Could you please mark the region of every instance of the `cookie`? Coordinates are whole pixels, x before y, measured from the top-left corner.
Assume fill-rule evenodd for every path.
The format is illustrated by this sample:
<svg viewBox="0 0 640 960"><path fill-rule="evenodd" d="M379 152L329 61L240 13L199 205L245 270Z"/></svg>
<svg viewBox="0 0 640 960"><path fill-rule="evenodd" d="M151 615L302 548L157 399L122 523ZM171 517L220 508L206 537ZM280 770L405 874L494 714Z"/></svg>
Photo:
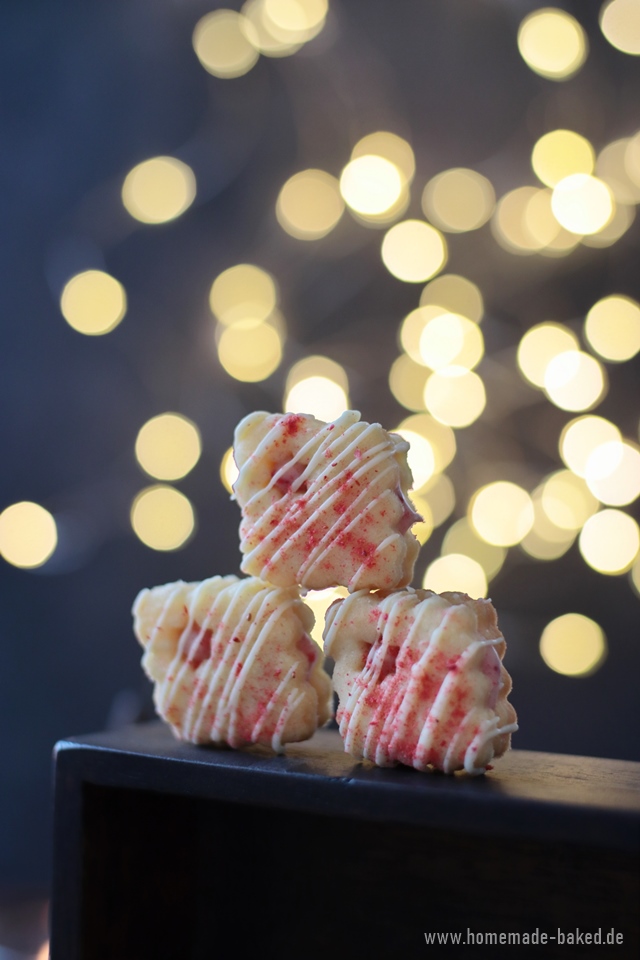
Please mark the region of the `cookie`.
<svg viewBox="0 0 640 960"><path fill-rule="evenodd" d="M322 652L309 635L315 619L295 588L281 589L253 578L213 577L198 583L176 582L141 591L133 605L134 631L144 650L142 665L154 684L154 700L158 714L169 723L177 737L190 742L224 744L237 748L249 744L261 744L280 751L284 743L305 740L330 719L332 697L329 676L324 672Z"/></svg>
<svg viewBox="0 0 640 960"><path fill-rule="evenodd" d="M506 644L497 624L496 611L489 600L471 600L465 593L437 593L409 588L381 595L360 591L334 604L328 609L324 634L325 654L335 660L333 679L339 702L337 718L346 751L358 759L367 759L382 767L402 763L420 770L432 768L448 773L463 769L470 774L483 773L494 758L504 754L517 727L515 711L507 699L512 681L502 662Z"/></svg>

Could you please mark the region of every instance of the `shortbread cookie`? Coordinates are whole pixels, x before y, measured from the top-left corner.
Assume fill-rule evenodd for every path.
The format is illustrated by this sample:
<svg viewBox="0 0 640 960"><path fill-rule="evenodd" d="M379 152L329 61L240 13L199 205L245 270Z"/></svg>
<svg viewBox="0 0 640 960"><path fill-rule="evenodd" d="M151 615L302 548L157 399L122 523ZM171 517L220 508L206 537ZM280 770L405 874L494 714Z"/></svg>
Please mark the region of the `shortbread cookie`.
<svg viewBox="0 0 640 960"><path fill-rule="evenodd" d="M420 545L409 529L420 518L406 497L413 480L407 462L408 443L399 436L384 430L380 425L361 422L358 411L347 411L333 423L324 423L309 415L253 413L241 421L235 431L234 454L239 472L233 491L242 511L240 530L243 571L280 586L298 585L317 590L337 585L347 586L349 590L399 587L410 583Z"/></svg>
<svg viewBox="0 0 640 960"><path fill-rule="evenodd" d="M430 767L449 773L462 769L471 774L483 773L491 761L509 749L511 733L517 730L516 713L507 699L512 681L502 663L506 643L497 625L496 611L489 600L471 600L465 593L438 593L410 589L375 595L362 591L334 604L328 609L324 637L326 654L335 660L333 680L340 701L337 718L346 751L359 759L367 759L382 767L402 763L423 771Z"/></svg>
<svg viewBox="0 0 640 960"><path fill-rule="evenodd" d="M142 661L145 671L155 683L154 700L158 714L170 724L177 738L196 743L215 743L238 747L248 744L264 744L279 752L283 744L307 739L331 717L331 683L323 668L322 651L309 635L315 621L311 610L303 603L296 589L280 589L253 578L241 579L229 576L211 578L199 583L177 582L141 591L133 605L134 632L145 649Z"/></svg>

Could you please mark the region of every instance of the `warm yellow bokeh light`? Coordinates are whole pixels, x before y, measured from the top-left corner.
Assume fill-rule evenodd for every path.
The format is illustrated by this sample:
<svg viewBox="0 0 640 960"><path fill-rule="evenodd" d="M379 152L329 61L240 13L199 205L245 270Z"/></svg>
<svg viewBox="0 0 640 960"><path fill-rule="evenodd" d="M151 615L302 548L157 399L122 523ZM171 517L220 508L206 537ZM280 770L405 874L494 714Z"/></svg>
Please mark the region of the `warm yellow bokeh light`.
<svg viewBox="0 0 640 960"><path fill-rule="evenodd" d="M414 361L410 356L403 354L394 361L389 372L389 385L391 392L397 401L408 410L419 411L424 410L424 390L429 372L424 366Z"/></svg>
<svg viewBox="0 0 640 960"><path fill-rule="evenodd" d="M446 474L439 473L433 476L424 487L417 492L412 492L411 499L417 511L423 515L425 507L430 511L434 528L445 522L454 510L456 501L455 489L451 480Z"/></svg>
<svg viewBox="0 0 640 960"><path fill-rule="evenodd" d="M471 523L478 535L489 543L499 546L512 546L522 541L533 526L534 518L534 511L532 498L521 486L508 481L496 481L481 487L471 498L467 512Z"/></svg>
<svg viewBox="0 0 640 960"><path fill-rule="evenodd" d="M382 157L392 163L397 167L407 184L411 182L415 173L415 157L411 145L401 137L388 131L377 131L360 139L353 148L351 155L352 160L362 156L370 155Z"/></svg>
<svg viewBox="0 0 640 960"><path fill-rule="evenodd" d="M341 386L347 394L349 389L349 382L346 370L338 363L323 355L310 355L293 364L288 372L286 382L286 391L297 383L313 376L321 376L333 381Z"/></svg>
<svg viewBox="0 0 640 960"><path fill-rule="evenodd" d="M540 249L542 245L538 239L532 235L527 223L527 217L529 205L533 198L537 196L539 192L538 188L525 186L513 190L504 195L497 204L491 223L491 229L495 239L506 251L519 255L530 255Z"/></svg>
<svg viewBox="0 0 640 960"><path fill-rule="evenodd" d="M218 344L218 355L220 362L226 371L237 380L245 382L258 382L266 379L276 370L282 359L282 347L281 336L275 328L267 323L256 324L250 321L239 321L223 329Z"/></svg>
<svg viewBox="0 0 640 960"><path fill-rule="evenodd" d="M586 563L598 572L609 575L617 575L627 572L633 564L640 548L640 530L637 523L630 515L615 509L604 509L587 520L579 536L579 549Z"/></svg>
<svg viewBox="0 0 640 960"><path fill-rule="evenodd" d="M444 274L429 282L422 291L420 298L420 306L436 305L446 311L461 315L477 323L481 322L484 312L484 304L481 292L474 282L455 274Z"/></svg>
<svg viewBox="0 0 640 960"><path fill-rule="evenodd" d="M582 136L570 130L558 129L545 134L536 143L533 149L531 159L533 170L541 181L548 186L553 187L566 177L575 173L592 174L595 166L595 152L590 142Z"/></svg>
<svg viewBox="0 0 640 960"><path fill-rule="evenodd" d="M629 165L629 158L633 149L631 138L622 138L608 144L599 153L595 167L596 175L608 185L614 195L616 202L623 204L635 204L640 202L640 186Z"/></svg>
<svg viewBox="0 0 640 960"><path fill-rule="evenodd" d="M561 458L569 469L578 476L584 478L586 474L587 463L593 451L601 445L613 441L619 441L621 437L618 427L606 419L598 416L588 415L575 418L565 425L561 433L559 443L559 450Z"/></svg>
<svg viewBox="0 0 640 960"><path fill-rule="evenodd" d="M448 426L442 423L425 413L418 413L403 420L399 425L398 430L407 430L424 438L429 442L434 456L435 471L439 473L447 467L455 457L457 446L454 431Z"/></svg>
<svg viewBox="0 0 640 960"><path fill-rule="evenodd" d="M545 371L544 386L545 393L552 403L562 409L570 411L588 410L600 402L606 392L607 384L604 368L597 360L587 353L577 350L569 350L555 356L549 363Z"/></svg>
<svg viewBox="0 0 640 960"><path fill-rule="evenodd" d="M450 553L436 559L428 566L423 579L423 587L438 593L450 591L462 592L475 599L486 597L487 591L487 578L481 565L475 560L463 554Z"/></svg>
<svg viewBox="0 0 640 960"><path fill-rule="evenodd" d="M383 262L391 274L403 281L413 283L426 281L439 272L445 265L447 258L447 247L445 239L439 231L425 222L416 220L407 220L399 223L389 229L384 237L381 250Z"/></svg>
<svg viewBox="0 0 640 960"><path fill-rule="evenodd" d="M264 0L264 15L270 21L271 29L276 31L276 35L282 34L286 38L290 38L300 42L307 42L319 33L323 28L328 11L328 0Z"/></svg>
<svg viewBox="0 0 640 960"><path fill-rule="evenodd" d="M239 264L227 269L217 276L211 287L209 298L211 311L221 323L228 324L246 320L262 321L268 318L275 308L278 300L278 293L274 280L268 272L252 264Z"/></svg>
<svg viewBox="0 0 640 960"><path fill-rule="evenodd" d="M219 9L207 14L199 20L195 27L192 38L193 47L202 66L211 74L219 78L234 78L246 74L255 64L259 55L259 40L254 27L250 20L242 14L228 9Z"/></svg>
<svg viewBox="0 0 640 960"><path fill-rule="evenodd" d="M590 175L577 173L564 178L554 187L551 202L553 213L560 224L571 232L583 235L596 233L604 227L614 215L615 201L609 186L601 180Z"/></svg>
<svg viewBox="0 0 640 960"><path fill-rule="evenodd" d="M636 0L611 0L611 2L604 4L600 12L600 27L607 40L616 48L622 52L632 55L640 56L640 3Z"/></svg>
<svg viewBox="0 0 640 960"><path fill-rule="evenodd" d="M359 213L375 215L384 213L398 201L403 189L403 178L396 165L383 157L372 155L364 155L348 162L341 175L339 185L342 196L349 207Z"/></svg>
<svg viewBox="0 0 640 960"><path fill-rule="evenodd" d="M560 470L551 475L544 483L541 488L540 499L543 510L554 525L562 530L575 531L579 530L590 516L594 514L599 508L599 502L590 489L585 480L568 470Z"/></svg>
<svg viewBox="0 0 640 960"><path fill-rule="evenodd" d="M144 223L155 224L162 223L175 219L191 206L196 194L196 181L192 170L188 165L173 157L159 156L140 163L127 174L122 187L122 201L129 214L136 219Z"/></svg>
<svg viewBox="0 0 640 960"><path fill-rule="evenodd" d="M296 174L285 183L279 194L276 205L276 216L283 229L292 236L301 240L315 240L326 236L338 223L344 210L344 204L337 179L319 169L309 169Z"/></svg>
<svg viewBox="0 0 640 960"><path fill-rule="evenodd" d="M624 506L631 503L640 496L640 450L634 445L628 442L612 441L595 448L588 458L585 471L587 485L593 496L608 506Z"/></svg>
<svg viewBox="0 0 640 960"><path fill-rule="evenodd" d="M542 505L542 487L533 492L534 521L531 529L521 541L520 546L528 555L536 559L546 561L557 559L566 553L574 542L576 535L575 531L559 527L549 518Z"/></svg>
<svg viewBox="0 0 640 960"><path fill-rule="evenodd" d="M422 547L428 541L433 531L435 525L432 510L427 500L423 497L417 496L413 491L411 494L411 500L416 510L422 519L414 523L411 528L411 531Z"/></svg>
<svg viewBox="0 0 640 960"><path fill-rule="evenodd" d="M640 597L640 554L634 563L630 571L630 581L638 597Z"/></svg>
<svg viewBox="0 0 640 960"><path fill-rule="evenodd" d="M175 413L165 413L152 418L143 425L138 434L135 444L135 452L137 460L144 471L154 478L164 480L174 480L185 476L197 463L201 454L201 442L199 430L195 424L187 418Z"/></svg>
<svg viewBox="0 0 640 960"><path fill-rule="evenodd" d="M463 316L451 313L443 313L428 322L421 333L419 343L419 351L423 364L435 371L451 365L472 369L477 365L484 355L484 338L477 324Z"/></svg>
<svg viewBox="0 0 640 960"><path fill-rule="evenodd" d="M591 347L606 360L617 362L629 360L640 351L640 305L633 299L620 295L612 295L599 300L588 312L585 323L585 335Z"/></svg>
<svg viewBox="0 0 640 960"><path fill-rule="evenodd" d="M564 80L574 75L584 63L589 49L586 34L577 20L562 9L548 7L536 10L528 15L521 23L518 33L518 48L527 65L535 72L546 78L554 80Z"/></svg>
<svg viewBox="0 0 640 960"><path fill-rule="evenodd" d="M617 202L612 219L597 233L586 236L581 239L582 244L589 247L598 248L604 248L612 245L622 237L632 225L635 219L635 208L631 205Z"/></svg>
<svg viewBox="0 0 640 960"><path fill-rule="evenodd" d="M459 366L451 366L435 372L428 378L424 393L425 405L430 414L442 423L455 428L464 428L475 422L482 413L486 404L486 394L482 379L474 372Z"/></svg>
<svg viewBox="0 0 640 960"><path fill-rule="evenodd" d="M223 485L227 491L231 494L233 493L233 486L238 476L238 469L233 454L233 448L229 447L225 452L222 458L220 466L220 478Z"/></svg>
<svg viewBox="0 0 640 960"><path fill-rule="evenodd" d="M607 654L607 647L605 635L599 625L591 619L578 613L568 613L554 619L544 628L540 640L540 653L546 664L557 673L568 676L586 676L596 671L601 665Z"/></svg>
<svg viewBox="0 0 640 960"><path fill-rule="evenodd" d="M266 0L248 0L241 6L241 12L250 22L254 30L254 34L251 39L261 54L271 58L280 58L290 56L298 51L305 41L304 35L278 28L266 11Z"/></svg>
<svg viewBox="0 0 640 960"><path fill-rule="evenodd" d="M348 592L346 588L338 586L329 588L322 590L311 590L307 592L304 598L305 604L311 608L315 618L315 624L311 632L311 636L322 650L323 644L323 633L325 622L325 614L330 605L337 600L343 599L348 596Z"/></svg>
<svg viewBox="0 0 640 960"><path fill-rule="evenodd" d="M489 220L495 206L495 193L492 185L487 178L473 170L464 168L453 168L437 175L427 183L422 196L422 208L427 218L442 229L451 232L463 232L476 230Z"/></svg>
<svg viewBox="0 0 640 960"><path fill-rule="evenodd" d="M432 305L417 308L409 313L402 322L399 332L399 343L402 349L417 363L425 366L420 350L420 341L422 333L427 325L432 319L441 316L447 312L443 307Z"/></svg>
<svg viewBox="0 0 640 960"><path fill-rule="evenodd" d="M417 433L403 427L398 427L394 432L398 434L410 444L407 454L407 461L413 477L412 487L419 489L425 485L435 472L435 457L433 449L428 439Z"/></svg>
<svg viewBox="0 0 640 960"><path fill-rule="evenodd" d="M478 536L465 516L454 523L447 531L443 540L441 551L443 555L453 553L463 554L470 557L480 564L489 580L499 572L507 556L506 548L489 543Z"/></svg>
<svg viewBox="0 0 640 960"><path fill-rule="evenodd" d="M624 166L625 174L635 186L640 187L640 130L632 137L628 139L625 147Z"/></svg>
<svg viewBox="0 0 640 960"><path fill-rule="evenodd" d="M53 553L57 545L58 537L56 523L51 513L38 504L30 501L21 501L5 508L0 515L0 554L8 563L21 568L34 568L42 566Z"/></svg>
<svg viewBox="0 0 640 960"><path fill-rule="evenodd" d="M181 493L172 487L164 485L156 485L141 490L132 503L130 515L131 524L136 535L146 546L159 551L169 551L178 549L184 546L195 530L195 517L191 502Z"/></svg>
<svg viewBox="0 0 640 960"><path fill-rule="evenodd" d="M549 364L555 357L564 352L577 349L579 345L578 337L568 328L561 324L550 321L538 324L530 328L524 335L519 344L517 352L517 364L524 377L533 385L540 388L544 387L544 379Z"/></svg>
<svg viewBox="0 0 640 960"><path fill-rule="evenodd" d="M311 414L321 421L330 422L336 419L349 408L349 400L345 389L339 384L325 376L315 375L300 380L287 389L284 400L284 412L302 412Z"/></svg>
<svg viewBox="0 0 640 960"><path fill-rule="evenodd" d="M127 302L125 290L117 280L107 273L97 270L89 270L76 275L69 280L62 291L60 305L62 314L70 326L79 332L88 335L102 335L111 331L120 323L126 312Z"/></svg>

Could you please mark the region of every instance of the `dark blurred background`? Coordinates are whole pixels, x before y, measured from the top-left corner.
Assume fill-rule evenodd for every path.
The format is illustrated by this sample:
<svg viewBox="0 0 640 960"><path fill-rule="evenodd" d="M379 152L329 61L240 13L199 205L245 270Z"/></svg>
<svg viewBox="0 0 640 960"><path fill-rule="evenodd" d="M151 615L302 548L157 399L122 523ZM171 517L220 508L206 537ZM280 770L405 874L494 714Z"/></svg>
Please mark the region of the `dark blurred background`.
<svg viewBox="0 0 640 960"><path fill-rule="evenodd" d="M475 555L465 517L474 493L485 484L506 480L533 496L539 521L543 482L568 466L559 444L564 426L587 413L612 423L626 443L628 494L590 495L578 479L579 518L507 546L484 565L505 637L520 725L515 747L639 760L637 676L639 671L637 526L638 508L639 347L616 359L585 333L585 317L604 297L624 298L630 343L640 326L633 307L640 295L636 203L640 201L640 27L620 0L623 30L601 2L557 3L572 18L551 24L550 40L524 40L520 24L541 6L528 0L331 1L255 0L237 16L201 20L221 5L203 0L113 0L91 3L6 2L0 5L2 244L1 440L4 462L0 490L0 743L0 896L6 901L46 899L50 860L52 748L57 739L152 716L150 693L131 628L130 606L141 587L239 571L238 512L219 472L238 420L253 409L280 410L293 383L314 375L332 383L340 384L348 405L391 430L416 413L425 417L404 426L430 439L442 463L422 389L431 369L400 340L401 324L423 302L465 314L455 297L480 291L483 355L475 367L488 398L483 412L439 438L457 445L442 482L426 481L420 504L431 517L414 584L443 553ZM611 204L609 213L571 231L552 218L551 185L532 170L532 151L543 135L561 128L579 134L593 149L592 170L583 167L578 143L575 173L595 174ZM548 320L562 325L605 378L599 393L567 407L525 377L516 352L527 330ZM135 443L144 424L168 411L180 415L186 439L199 444L183 478L140 463ZM344 208L337 183L361 138L380 131L394 134L355 151L387 157L377 173L391 200L367 200L363 167ZM412 220L437 227L427 234L449 257L415 266L421 234L397 260L380 249L394 224ZM585 632L549 641L543 658L539 641L546 625L568 613L582 614ZM123 183L136 166L159 156L173 159L130 184L123 203ZM20 940L3 920L0 943L29 955L39 944ZM166 422L147 438L150 458L172 443ZM571 150L560 143L546 164L570 174ZM167 501L139 500L136 533L130 514L135 497L156 485ZM593 527L591 552L579 529L597 511L613 526ZM105 335L86 335L81 325L119 320L126 292L126 313ZM453 275L453 304L427 281ZM465 188L479 205L475 222L466 221ZM276 310L260 306L270 281L278 293ZM434 178L463 167L463 180ZM444 537L458 521L456 548ZM563 44L577 45L562 67ZM243 263L259 271L223 273ZM10 510L26 502L48 511ZM319 356L306 371L293 365ZM258 282L250 307L242 298ZM613 542L615 557L598 559ZM103 289L104 273L119 283Z"/></svg>

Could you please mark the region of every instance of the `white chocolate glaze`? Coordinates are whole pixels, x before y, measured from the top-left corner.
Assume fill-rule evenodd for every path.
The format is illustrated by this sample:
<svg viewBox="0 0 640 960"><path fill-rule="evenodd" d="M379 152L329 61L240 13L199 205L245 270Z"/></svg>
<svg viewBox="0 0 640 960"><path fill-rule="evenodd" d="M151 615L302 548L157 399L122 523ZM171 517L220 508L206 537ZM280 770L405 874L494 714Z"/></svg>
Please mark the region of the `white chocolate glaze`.
<svg viewBox="0 0 640 960"><path fill-rule="evenodd" d="M185 583L181 581L141 591L133 606L134 630L145 651L141 662L149 677L155 681L154 700L158 714L169 723L178 738L196 743L224 743L236 747L256 742L280 751L284 743L307 739L331 717L331 683L323 668L322 651L309 635L315 621L312 612L302 601L296 589L280 589L253 578L240 579L230 576L211 578L200 583Z"/></svg>
<svg viewBox="0 0 640 960"><path fill-rule="evenodd" d="M489 600L473 600L461 593L436 594L430 591L409 589L372 595L363 590L333 604L327 612L324 636L325 654L335 659L334 685L340 701L337 718L346 751L359 759L369 759L381 767L401 763L423 770L432 767L450 773L463 768L469 774L483 773L492 760L508 750L511 733L517 730L516 713L507 699L512 681L502 663L506 643L497 625L495 610Z"/></svg>
<svg viewBox="0 0 640 960"><path fill-rule="evenodd" d="M234 454L239 472L233 491L242 511L240 530L243 571L281 586L300 585L309 589L320 589L344 584L350 590L380 588L390 589L410 582L420 545L409 529L419 517L406 496L412 480L406 457L409 444L400 437L383 429L380 425L362 422L358 411L348 411L329 425L304 414L270 414L259 412L249 415L235 429Z"/></svg>

